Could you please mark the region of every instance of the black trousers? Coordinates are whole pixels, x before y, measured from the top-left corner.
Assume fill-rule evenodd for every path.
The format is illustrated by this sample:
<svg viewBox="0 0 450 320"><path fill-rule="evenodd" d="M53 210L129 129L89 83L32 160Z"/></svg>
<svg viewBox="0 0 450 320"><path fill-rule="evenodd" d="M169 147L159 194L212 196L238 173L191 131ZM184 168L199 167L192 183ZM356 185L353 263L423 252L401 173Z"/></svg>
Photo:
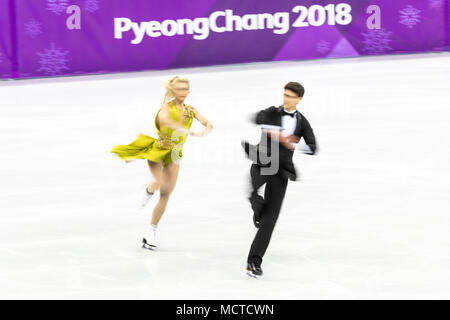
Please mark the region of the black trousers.
<svg viewBox="0 0 450 320"><path fill-rule="evenodd" d="M273 175L261 175L261 168L258 164L253 164L250 169L251 181L253 189L250 196L253 200L252 206L255 210L255 201L262 203L260 214L260 226L252 243L248 257L248 263L257 262L261 263L264 255L268 246L277 220L279 215L282 203L284 199L288 181L288 179L279 174ZM263 200L257 193L258 189L265 183L266 183L265 191Z"/></svg>

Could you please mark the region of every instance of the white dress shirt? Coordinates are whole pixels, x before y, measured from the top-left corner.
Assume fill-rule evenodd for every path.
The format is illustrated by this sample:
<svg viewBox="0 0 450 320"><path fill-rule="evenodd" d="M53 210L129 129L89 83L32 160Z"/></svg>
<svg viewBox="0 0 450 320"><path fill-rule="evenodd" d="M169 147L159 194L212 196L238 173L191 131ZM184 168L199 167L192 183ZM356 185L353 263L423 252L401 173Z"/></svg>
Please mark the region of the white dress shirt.
<svg viewBox="0 0 450 320"><path fill-rule="evenodd" d="M288 136L294 134L296 128L297 122L297 117L295 114L293 117L288 115L283 115L281 121L282 119L282 135L284 136ZM298 111L296 110L292 112L289 112L285 110L283 110L287 113L292 114L294 114Z"/></svg>

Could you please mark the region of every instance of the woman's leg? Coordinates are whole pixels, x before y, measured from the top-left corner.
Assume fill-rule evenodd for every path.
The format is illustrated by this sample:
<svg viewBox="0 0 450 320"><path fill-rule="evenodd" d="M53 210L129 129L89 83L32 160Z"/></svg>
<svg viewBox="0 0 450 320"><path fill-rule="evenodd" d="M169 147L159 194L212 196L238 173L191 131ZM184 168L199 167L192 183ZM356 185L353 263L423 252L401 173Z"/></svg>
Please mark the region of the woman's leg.
<svg viewBox="0 0 450 320"><path fill-rule="evenodd" d="M147 193L152 193L156 191L156 190L160 188L162 172L163 165L161 164L163 163L153 162L147 159L149 168L154 179L154 181L149 184L147 188Z"/></svg>
<svg viewBox="0 0 450 320"><path fill-rule="evenodd" d="M152 214L151 224L157 225L161 218L166 208L169 197L175 187L177 180L180 165L176 163L171 163L162 167L162 172L160 182L160 197L159 201L155 207Z"/></svg>

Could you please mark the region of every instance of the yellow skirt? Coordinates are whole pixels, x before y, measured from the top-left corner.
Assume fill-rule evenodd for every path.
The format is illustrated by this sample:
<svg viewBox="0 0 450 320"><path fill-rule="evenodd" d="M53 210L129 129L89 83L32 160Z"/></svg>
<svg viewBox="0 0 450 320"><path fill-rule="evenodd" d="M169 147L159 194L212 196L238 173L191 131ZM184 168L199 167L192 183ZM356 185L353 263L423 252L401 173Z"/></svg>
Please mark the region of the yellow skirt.
<svg viewBox="0 0 450 320"><path fill-rule="evenodd" d="M156 139L152 137L140 133L136 140L127 145L118 145L112 148L111 152L127 162L138 159L147 159L153 162L161 162L165 165L169 164L181 158L182 156L182 149L176 145L172 146L169 141L168 145L163 142L160 138Z"/></svg>

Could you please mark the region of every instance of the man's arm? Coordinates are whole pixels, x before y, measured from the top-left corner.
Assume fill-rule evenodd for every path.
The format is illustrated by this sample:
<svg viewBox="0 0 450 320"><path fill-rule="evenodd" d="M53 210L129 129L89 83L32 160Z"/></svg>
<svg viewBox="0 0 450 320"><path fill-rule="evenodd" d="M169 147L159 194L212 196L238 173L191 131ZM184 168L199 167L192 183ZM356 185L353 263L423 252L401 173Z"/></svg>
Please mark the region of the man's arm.
<svg viewBox="0 0 450 320"><path fill-rule="evenodd" d="M276 110L277 109L273 106L270 107L265 109L258 112L253 116L253 120L252 122L261 126L261 128L274 129L281 129L281 125L280 127L277 123L275 123L276 118L273 114Z"/></svg>
<svg viewBox="0 0 450 320"><path fill-rule="evenodd" d="M306 144L298 144L297 148L301 151L306 154L313 155L317 153L318 152L318 148L316 143L316 139L312 128L306 117L302 116L302 124L303 128L302 132L302 136Z"/></svg>
<svg viewBox="0 0 450 320"><path fill-rule="evenodd" d="M267 108L256 113L253 117L253 121L254 123L259 125L262 130L269 136L278 140L279 134L281 132L282 126L278 125L275 121L276 118L273 113L276 111L276 107L272 106L268 108Z"/></svg>

